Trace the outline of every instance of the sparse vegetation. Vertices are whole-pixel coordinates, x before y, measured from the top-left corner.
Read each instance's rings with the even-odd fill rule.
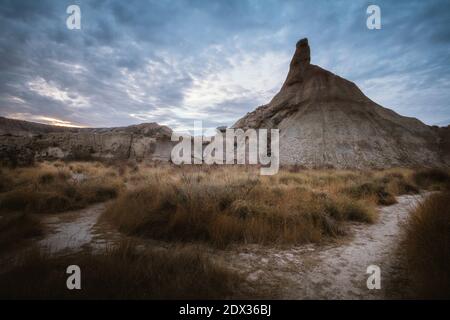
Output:
[[[411,171],[403,169],[375,172],[340,171],[332,170],[283,170],[277,176],[261,177],[251,168],[232,168],[198,169],[192,168],[181,170],[168,168],[160,169],[142,169],[128,179],[135,187],[120,196],[104,214],[102,218],[111,220],[122,232],[156,239],[175,241],[205,241],[221,248],[233,242],[271,244],[319,242],[325,239],[345,234],[345,221],[355,221],[371,223],[376,220],[376,204],[395,204],[395,195],[406,193],[417,193],[418,189],[410,180]]]
[[[415,298],[450,299],[450,293],[450,192],[433,194],[416,208],[411,215],[406,230],[406,236],[403,244],[403,248],[406,254],[409,279],[410,284],[413,289],[412,295]]]
[[[362,198],[373,197],[376,201],[377,204],[382,205],[388,205],[395,204],[396,202],[395,196],[386,190],[386,186],[384,183],[377,181],[373,182],[366,182],[343,189],[343,192],[354,198]]]
[[[134,243],[124,243],[117,247],[108,249],[100,253],[83,252],[62,256],[49,256],[37,251],[32,251],[22,258],[13,269],[0,275],[0,299],[6,299],[215,299],[236,297],[242,279],[234,273],[221,267],[207,259],[195,249],[174,248],[169,251],[138,250]],[[67,276],[66,267],[74,264],[80,266],[82,273],[82,290],[67,290],[66,283]]]
[[[373,223],[377,218],[376,206],[393,204],[397,195],[418,193],[420,189],[443,190],[448,187],[448,172],[440,170],[426,170],[394,169],[374,171],[322,170],[305,170],[298,167],[284,168],[275,176],[260,176],[257,168],[241,166],[185,166],[181,168],[175,166],[129,163],[63,162],[41,163],[29,168],[0,169],[0,249],[16,244],[20,240],[38,235],[42,232],[37,213],[53,213],[82,208],[90,204],[116,198],[101,216],[127,235],[173,242],[170,250],[151,251],[125,245],[97,254],[85,250],[62,257],[35,253],[27,256],[15,267],[0,277],[0,296],[10,298],[210,298],[235,297],[242,279],[208,260],[197,252],[185,248],[185,243],[205,243],[221,249],[231,244],[254,243],[266,245],[315,243],[329,240],[346,234],[348,222]],[[81,292],[73,293],[65,289],[65,267],[75,261],[82,266],[87,286]],[[420,278],[421,262],[435,259],[424,254],[438,254],[416,242],[409,241],[410,264]],[[408,234],[437,234],[445,231],[419,230],[423,223],[417,223]],[[449,238],[438,236],[444,242]],[[435,270],[444,270],[441,264]]]
[[[192,166],[178,170],[170,167],[156,168],[142,168],[129,174],[128,181],[133,187],[118,198],[105,213],[102,217],[113,222],[122,232],[157,239],[175,241],[204,241],[220,247],[236,242],[241,243],[297,243],[316,242],[345,233],[345,221],[355,221],[371,223],[376,220],[375,205],[388,205],[396,203],[395,196],[403,194],[414,194],[419,192],[415,171],[408,169],[393,169],[377,171],[313,170],[301,170],[296,167],[283,169],[276,176],[260,177],[254,169],[248,167],[218,168]]]
[[[433,168],[435,169],[425,169],[419,170],[413,174],[413,178],[415,183],[422,188],[426,189],[435,190],[441,190],[450,189],[450,174],[447,170],[439,169]]]
[[[116,197],[122,184],[116,173],[112,170],[99,163],[77,163],[67,164],[60,162],[44,163],[32,167],[9,170],[5,169],[1,171],[2,181],[0,199],[0,212],[43,213],[53,213],[82,208],[90,204],[107,200]]]
[[[5,215],[0,215],[0,251],[8,249],[11,249],[18,244],[22,240],[31,238],[42,234],[42,228],[41,224],[38,219],[35,218],[28,214],[19,212]]]
[[[419,192],[419,188],[411,180],[412,171],[401,169],[394,169],[373,173],[367,171],[367,175],[370,179],[351,185],[342,189],[342,192],[354,198],[360,199],[361,198],[372,198],[379,205],[388,205],[395,204],[396,202],[395,196],[403,194],[415,194]]]
[[[23,240],[41,234],[42,228],[39,220],[32,214],[47,213],[55,213],[82,208],[90,204],[107,200],[116,197],[124,183],[118,177],[117,169],[98,163],[72,163],[54,162],[37,164],[31,167],[21,168],[1,168],[0,173],[0,248],[5,249],[13,246]]]
[[[103,215],[103,219],[108,219],[122,232],[155,239],[175,241],[203,241],[222,247],[232,243],[298,243],[315,242],[345,234],[345,221],[355,221],[371,223],[376,220],[375,205],[388,205],[396,202],[395,195],[418,192],[420,187],[436,188],[436,183],[445,184],[449,175],[444,171],[423,170],[416,173],[408,169],[394,169],[377,171],[319,170],[305,170],[298,167],[283,168],[276,176],[260,177],[256,168],[246,167],[185,166],[181,168],[168,165],[155,166],[150,164],[123,163],[105,164],[97,162],[57,162],[44,162],[33,167],[1,170],[0,199],[0,214],[18,213],[53,213],[82,208],[93,203],[119,197]]]

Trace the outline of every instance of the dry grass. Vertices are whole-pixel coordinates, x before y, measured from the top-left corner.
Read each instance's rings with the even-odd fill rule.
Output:
[[[116,172],[99,163],[76,163],[68,164],[60,162],[44,163],[32,167],[16,169],[3,169],[0,173],[2,184],[0,188],[0,212],[43,213],[52,213],[82,208],[90,204],[107,200],[116,197],[122,184]]]
[[[108,165],[96,162],[40,163],[32,168],[0,169],[0,249],[42,232],[39,223],[30,213],[55,213],[84,207],[92,203],[118,197],[102,215],[124,233],[155,239],[178,242],[204,242],[220,248],[233,243],[282,244],[298,244],[328,240],[346,234],[346,222],[374,223],[377,218],[376,206],[395,203],[395,196],[407,193],[417,193],[420,188],[442,190],[448,187],[450,178],[447,171],[396,169],[373,171],[320,170],[303,170],[298,167],[283,168],[276,176],[260,176],[257,168],[243,167],[185,166],[181,168],[169,165],[123,164]],[[28,256],[13,270],[0,276],[0,298],[166,298],[215,298],[234,297],[242,279],[208,260],[195,251],[177,248],[172,251],[136,251],[135,246],[126,244],[96,255],[88,252],[61,257],[51,257],[36,253]],[[408,251],[412,273],[419,279],[425,296],[430,295],[426,288],[441,288],[437,282],[448,283],[449,228],[448,215],[442,215],[448,207],[448,194],[445,199],[435,197],[418,209],[411,221],[408,233]],[[83,290],[75,292],[65,288],[65,268],[71,264],[80,265],[83,271]],[[432,291],[445,296],[445,288]],[[428,265],[432,273],[426,273]],[[432,250],[432,242],[437,244]]]
[[[125,175],[129,185],[129,190],[120,196],[104,214],[102,218],[111,220],[122,232],[155,239],[174,241],[202,241],[221,247],[231,243],[296,244],[320,241],[345,234],[345,221],[354,221],[372,223],[377,219],[376,205],[388,205],[396,203],[395,196],[403,194],[416,194],[424,184],[417,184],[417,175],[413,170],[401,168],[375,171],[321,170],[302,170],[297,167],[285,167],[275,176],[260,176],[255,168],[247,167],[225,167],[191,166],[176,168],[169,166],[158,167],[144,166]],[[426,186],[434,188],[437,179],[427,178],[432,181]]]
[[[10,169],[0,168],[0,249],[10,249],[22,240],[42,234],[42,227],[38,219],[31,215],[37,213],[55,213],[69,210],[80,209],[90,204],[107,200],[116,197],[123,185],[116,168],[107,167],[100,163],[69,163],[58,162],[38,164],[32,167]]]
[[[439,169],[433,168],[435,169],[423,169],[416,171],[413,175],[413,179],[416,184],[422,188],[432,190],[441,190],[450,189],[450,174],[447,170]]]
[[[419,187],[435,188],[436,182],[445,183],[445,175],[427,171],[416,173],[408,169],[393,169],[376,171],[322,170],[303,170],[298,167],[283,168],[276,176],[260,176],[257,168],[241,166],[182,166],[122,163],[111,165],[95,162],[44,162],[33,167],[0,170],[0,215],[15,213],[53,213],[82,208],[90,204],[107,200],[120,195],[102,217],[111,221],[123,232],[156,239],[179,241],[204,241],[220,247],[233,243],[252,243],[273,244],[317,242],[344,234],[346,221],[355,221],[371,223],[376,220],[376,205],[388,205],[396,202],[395,195],[407,193],[418,193]]]
[[[238,276],[208,260],[194,249],[173,249],[169,251],[144,251],[136,249],[136,245],[131,243],[125,243],[116,248],[108,249],[101,253],[95,254],[83,252],[62,257],[50,257],[38,252],[28,253],[12,270],[0,275],[0,299],[6,299],[220,299],[236,297],[242,279]],[[66,270],[69,265],[78,265],[81,270],[81,290],[68,290],[66,286],[67,275]]]
[[[427,200],[420,204],[417,208],[411,215],[406,230],[406,238],[403,244],[407,259],[409,280],[414,290],[413,294],[415,298],[431,298],[450,299],[450,293],[450,192],[447,192],[431,195]]]
[[[379,172],[367,172],[367,176],[370,179],[363,179],[363,181],[354,184],[342,189],[342,192],[354,198],[360,199],[361,198],[372,198],[379,205],[389,205],[397,203],[395,196],[403,194],[415,194],[419,192],[419,189],[412,180],[411,176],[412,172],[405,169],[397,169],[395,170],[391,169]]]
[[[20,242],[20,241],[33,238],[42,234],[42,228],[41,224],[39,220],[26,213],[13,213],[5,215],[0,215],[0,252],[7,249],[11,250],[15,248]]]
[[[259,176],[255,169],[242,167],[208,168],[194,166],[178,170],[170,167],[156,168],[142,168],[129,176],[130,190],[121,195],[108,209],[103,216],[117,226],[121,232],[156,239],[175,241],[204,241],[220,247],[233,243],[289,244],[315,242],[345,234],[345,221],[374,222],[377,217],[375,206],[379,204],[388,204],[395,203],[395,195],[406,193],[417,193],[418,189],[411,180],[412,171],[404,169],[369,172],[325,170],[282,170],[278,175],[269,177]]]

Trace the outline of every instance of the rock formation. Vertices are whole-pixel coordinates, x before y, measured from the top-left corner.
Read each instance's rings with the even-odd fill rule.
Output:
[[[374,167],[379,168],[398,166],[431,166],[450,165],[449,157],[441,152],[445,143],[444,130],[436,130],[414,118],[404,117],[377,104],[364,95],[354,83],[310,63],[310,49],[307,39],[302,39],[297,44],[287,77],[280,91],[270,102],[249,113],[234,124],[233,128],[276,128],[280,130],[280,164],[297,164],[309,167],[362,168]]]
[[[0,163],[14,165],[27,165],[36,160],[65,159],[83,160],[96,159],[133,159],[140,160],[144,159],[165,161],[169,161],[173,144],[170,140],[172,130],[165,126],[161,126],[155,123],[151,123],[115,128],[70,128],[40,124],[24,121],[9,119],[0,117]]]

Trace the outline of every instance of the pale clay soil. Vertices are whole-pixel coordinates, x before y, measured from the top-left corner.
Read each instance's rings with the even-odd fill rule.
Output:
[[[245,277],[247,289],[262,297],[285,299],[377,299],[402,297],[402,293],[393,293],[391,289],[386,290],[387,279],[396,278],[404,272],[400,267],[398,244],[401,238],[401,226],[406,220],[410,211],[425,195],[404,195],[397,198],[398,204],[379,208],[379,217],[376,223],[370,225],[359,223],[349,224],[349,236],[331,243],[318,245],[283,246],[271,247],[256,245],[236,245],[224,250],[216,250],[203,245],[197,245],[214,260],[239,273]],[[96,250],[112,245],[124,237],[99,218],[107,204],[97,204],[90,207],[77,211],[54,215],[46,215],[42,218],[47,230],[45,237],[37,242],[42,249],[55,254],[90,248]],[[378,265],[381,270],[381,290],[369,290],[366,285],[368,275],[366,271],[369,265]],[[141,241],[145,245],[170,250],[171,244],[155,241]]]

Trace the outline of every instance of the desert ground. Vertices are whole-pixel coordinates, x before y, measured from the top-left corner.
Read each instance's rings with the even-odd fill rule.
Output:
[[[450,173],[442,169],[399,168],[380,170],[363,170],[305,169],[299,166],[285,166],[275,176],[260,176],[258,168],[249,166],[214,166],[196,165],[179,167],[165,163],[46,161],[27,167],[0,169],[0,298],[56,298],[71,299],[84,298],[193,299],[197,298],[336,299],[449,298],[449,220],[448,216]],[[83,276],[83,290],[66,290],[66,267],[74,264],[80,266]],[[381,289],[369,290],[366,284],[368,276],[366,269],[371,264],[381,268]]]

